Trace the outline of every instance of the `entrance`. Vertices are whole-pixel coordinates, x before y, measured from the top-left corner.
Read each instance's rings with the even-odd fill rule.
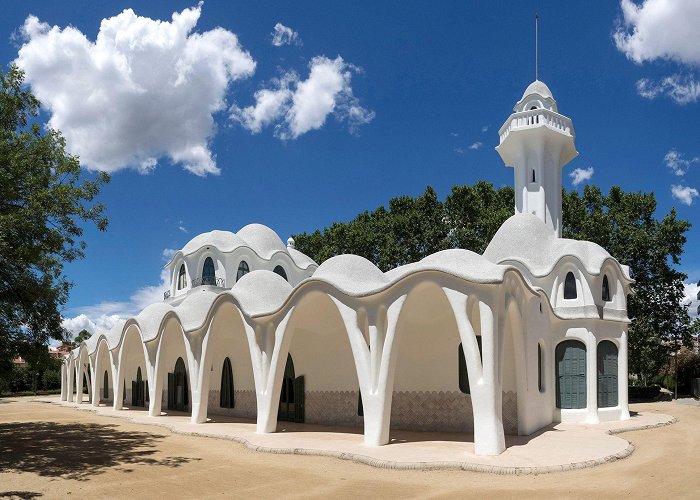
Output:
[[[185,411],[189,402],[188,397],[188,390],[187,375],[185,365],[183,360],[180,356],[176,362],[174,372],[172,373],[168,373],[168,410]]]
[[[304,376],[295,377],[294,365],[291,355],[288,353],[284,374],[279,402],[278,421],[286,421],[304,423]]]
[[[132,381],[132,407],[145,407],[145,384],[142,379],[142,375],[140,367],[137,370],[136,381]]]
[[[565,340],[557,345],[556,350],[556,380],[557,388],[556,392],[557,400],[557,407],[563,409],[575,409],[586,408],[587,403],[586,396],[586,350],[585,346],[582,342],[575,340]]]

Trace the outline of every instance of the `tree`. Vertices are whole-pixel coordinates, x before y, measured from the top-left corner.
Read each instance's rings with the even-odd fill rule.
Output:
[[[690,346],[693,336],[697,335],[698,323],[691,320],[687,306],[682,305],[684,282],[687,276],[672,266],[679,264],[690,223],[677,217],[675,209],[658,219],[656,215],[656,203],[653,193],[625,193],[616,185],[605,195],[596,186],[586,186],[581,196],[577,191],[565,192],[563,198],[563,236],[598,243],[622,263],[629,266],[631,275],[635,279],[634,292],[628,298],[628,315],[632,320],[629,329],[629,372],[638,374],[644,385],[660,372],[671,352],[676,352],[683,346]]]
[[[658,219],[656,213],[656,202],[653,193],[625,193],[616,185],[606,196],[595,186],[585,186],[583,193],[563,191],[563,237],[592,241],[606,249],[623,264],[628,265],[636,282],[628,304],[628,314],[632,321],[629,330],[629,370],[646,380],[659,373],[670,353],[689,343],[700,328],[700,322],[692,322],[686,306],[682,306],[683,282],[687,277],[672,266],[679,264],[690,223],[677,218],[675,210]],[[492,184],[481,181],[472,186],[455,186],[443,202],[439,201],[433,189],[429,187],[416,199],[405,196],[390,199],[387,209],[382,206],[371,212],[363,212],[348,223],[338,222],[323,230],[294,236],[297,248],[319,262],[338,254],[353,253],[367,258],[384,271],[415,261],[444,248],[462,248],[482,253],[505,220],[513,214],[514,192],[510,187],[494,188]]]
[[[59,131],[42,127],[37,121],[40,103],[23,85],[23,72],[12,64],[7,73],[0,72],[0,200],[0,374],[10,369],[11,359],[21,355],[32,367],[48,357],[46,346],[50,338],[65,340],[66,333],[61,324],[60,308],[66,303],[71,284],[63,274],[63,264],[83,257],[86,244],[81,239],[83,232],[80,222],[93,222],[101,232],[107,228],[107,220],[103,215],[104,205],[94,202],[102,186],[110,180],[106,173],[97,173],[92,180],[81,178],[79,159],[66,152],[64,139]]]
[[[79,346],[82,342],[90,338],[91,337],[91,333],[84,329],[78,333],[78,334],[73,341],[73,346],[75,347]]]

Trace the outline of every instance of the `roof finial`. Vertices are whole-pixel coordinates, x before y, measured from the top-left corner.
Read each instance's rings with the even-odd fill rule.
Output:
[[[535,64],[536,76],[536,80],[538,80],[538,16],[536,13],[535,18]]]

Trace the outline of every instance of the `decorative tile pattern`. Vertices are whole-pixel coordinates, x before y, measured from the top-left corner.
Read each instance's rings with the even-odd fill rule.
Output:
[[[457,391],[398,391],[393,394],[391,418],[391,428],[418,431],[433,431],[473,433],[474,421],[471,400],[471,396]],[[517,434],[517,396],[515,392],[504,392],[503,397],[503,417],[504,433],[509,434]]]
[[[210,390],[208,397],[208,414],[232,416],[237,417],[255,419],[257,415],[256,395],[254,390],[234,390],[234,398],[235,408],[222,408],[219,406],[220,402],[220,390]]]
[[[364,419],[357,415],[359,391],[305,391],[305,422],[309,423],[329,425],[358,426],[362,426]]]

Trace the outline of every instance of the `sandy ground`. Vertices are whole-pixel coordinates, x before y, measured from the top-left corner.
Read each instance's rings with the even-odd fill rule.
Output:
[[[700,407],[670,403],[630,405],[632,410],[667,413],[676,416],[679,422],[671,426],[620,434],[636,445],[636,451],[624,460],[584,470],[527,476],[507,476],[455,471],[392,471],[330,458],[257,453],[233,442],[174,434],[160,427],[134,424],[124,420],[25,399],[16,400],[0,399],[0,498],[74,497],[123,498],[165,498],[262,497],[288,498],[329,497],[343,498],[372,497],[539,497],[573,497],[700,498],[700,485],[697,480],[700,461]]]

